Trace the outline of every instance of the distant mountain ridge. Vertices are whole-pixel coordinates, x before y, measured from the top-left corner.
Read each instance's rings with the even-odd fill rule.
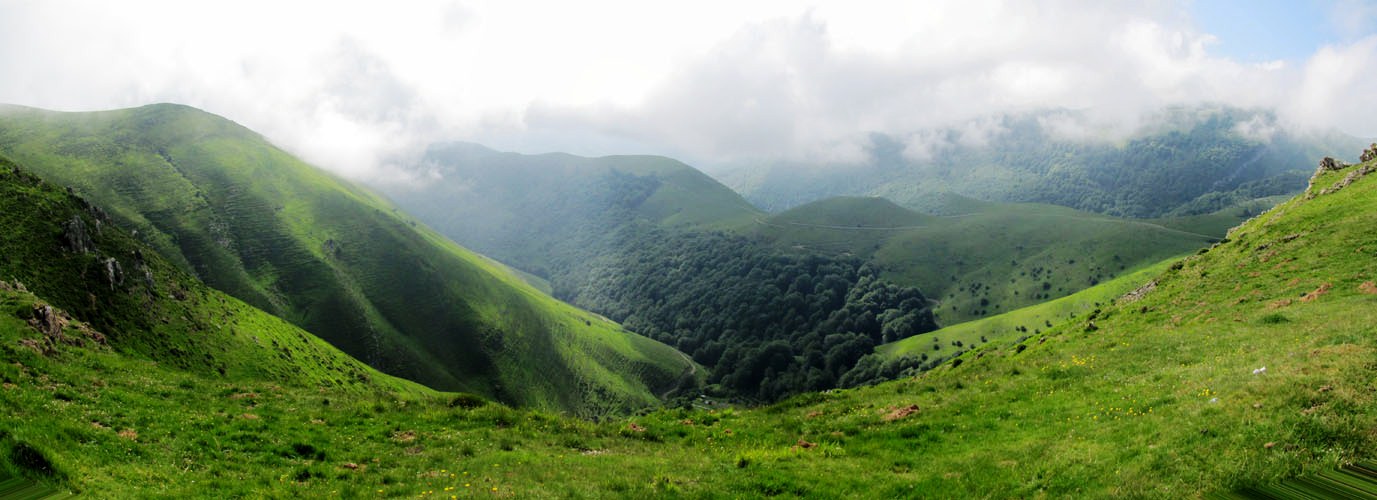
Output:
[[[1309,166],[1333,151],[1359,151],[1368,141],[1336,133],[1290,133],[1270,111],[1211,106],[1169,108],[1149,119],[1145,128],[1122,142],[1096,139],[1093,131],[1085,131],[1086,140],[1058,131],[1069,124],[1079,126],[1083,117],[1070,111],[1046,111],[990,117],[962,126],[931,130],[909,136],[872,134],[866,159],[858,164],[840,165],[781,161],[774,164],[724,168],[714,174],[757,205],[773,212],[832,196],[882,196],[904,206],[930,212],[933,196],[950,192],[989,201],[1047,203],[1114,216],[1149,217],[1204,214],[1256,198],[1294,194],[1304,188]]]
[[[719,228],[744,224],[761,213],[741,196],[701,172],[678,161],[660,156],[613,156],[590,158],[560,153],[533,155],[498,152],[475,143],[453,142],[432,145],[412,173],[426,179],[423,186],[378,184],[377,188],[393,199],[397,204],[438,231],[486,255],[547,279],[551,268],[566,251],[561,248],[605,244],[604,238],[589,236],[609,234],[619,226],[636,221],[676,228]]]

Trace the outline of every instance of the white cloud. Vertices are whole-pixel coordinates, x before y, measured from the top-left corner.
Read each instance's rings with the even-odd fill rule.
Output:
[[[1349,44],[1338,46],[1327,46],[1318,51],[1306,64],[1301,82],[1289,101],[1282,103],[1281,108],[1291,120],[1313,127],[1335,126],[1347,130],[1353,130],[1369,137],[1377,135],[1374,125],[1377,121],[1377,95],[1372,90],[1377,79],[1377,34]]]
[[[781,159],[849,163],[863,158],[872,131],[908,138],[905,154],[918,159],[944,145],[915,131],[944,127],[960,131],[951,141],[977,146],[1000,132],[991,115],[1043,109],[1073,110],[1053,125],[1065,136],[1103,136],[1163,106],[1204,102],[1277,108],[1288,123],[1337,125],[1356,135],[1377,135],[1376,98],[1365,86],[1377,71],[1377,43],[1372,36],[1323,48],[1307,61],[1247,64],[1210,54],[1213,36],[1194,29],[1185,3],[1035,2],[990,0],[876,1],[641,2],[629,0],[562,2],[420,0],[403,3],[241,1],[237,2],[0,0],[0,101],[59,109],[103,109],[171,100],[197,106],[241,122],[315,163],[357,178],[394,176],[387,164],[406,161],[431,140],[462,139],[523,151],[563,150],[585,154],[660,152],[703,164]],[[1362,31],[1376,13],[1359,4],[1343,29]]]

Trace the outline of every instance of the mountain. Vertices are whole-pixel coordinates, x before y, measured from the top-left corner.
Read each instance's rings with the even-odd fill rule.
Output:
[[[1085,116],[1069,111],[1044,111],[984,118],[956,127],[932,130],[906,136],[872,135],[866,160],[852,166],[789,162],[721,170],[718,177],[759,206],[775,212],[831,196],[882,196],[910,208],[931,212],[929,201],[936,195],[948,192],[990,201],[1053,204],[1112,216],[1149,217],[1204,214],[1256,198],[1295,193],[1304,188],[1309,166],[1331,151],[1357,151],[1367,142],[1337,133],[1290,133],[1270,112],[1220,107],[1192,107],[1167,110],[1147,119],[1139,129],[1124,140],[1101,138]]]
[[[503,267],[462,248],[411,219],[382,198],[303,163],[234,122],[182,105],[155,105],[132,109],[89,113],[59,113],[11,106],[0,109],[0,151],[52,183],[68,186],[105,209],[116,224],[126,227],[181,270],[254,306],[296,324],[383,371],[440,389],[469,391],[519,405],[597,414],[657,404],[656,395],[672,388],[693,367],[674,349],[625,331],[617,325],[554,300],[522,282]]]
[[[1244,218],[1223,214],[1207,219],[1146,221],[1110,217],[1051,205],[983,202],[947,193],[928,202],[936,212],[949,215],[931,216],[904,208],[882,198],[848,197],[831,198],[805,204],[757,221],[750,233],[778,246],[805,252],[853,256],[874,265],[892,283],[916,287],[940,303],[934,311],[939,324],[952,325],[1061,297],[1115,277],[1127,271],[1202,248],[1224,235],[1216,226],[1221,221],[1241,222]],[[1189,229],[1216,230],[1214,234],[1195,233]],[[1168,228],[1167,223],[1178,223],[1187,229]]]
[[[986,344],[921,375],[870,387],[805,394],[757,410],[722,408],[711,401],[595,423],[448,395],[392,396],[280,383],[248,373],[228,379],[85,344],[45,343],[44,334],[17,313],[32,311],[32,294],[0,289],[0,354],[0,405],[0,475],[17,473],[57,489],[118,497],[170,496],[605,496],[1014,497],[1203,496],[1249,490],[1290,478],[1314,476],[1377,458],[1377,402],[1373,393],[1377,291],[1377,219],[1370,208],[1377,199],[1377,163],[1319,171],[1308,191],[1243,224],[1206,252],[1174,261],[1133,292],[1014,343]]]
[[[675,160],[656,156],[616,156],[589,158],[558,153],[535,155],[497,152],[476,144],[456,142],[432,145],[412,170],[423,182],[383,184],[375,186],[407,211],[438,231],[468,247],[548,280],[554,267],[568,267],[563,258],[583,247],[604,245],[608,235],[633,221],[681,229],[724,228],[747,223],[760,212],[731,190],[697,170]]]

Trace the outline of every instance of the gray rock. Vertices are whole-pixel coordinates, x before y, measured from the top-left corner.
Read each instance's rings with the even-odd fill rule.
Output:
[[[92,239],[86,223],[79,215],[74,215],[73,218],[64,224],[63,240],[64,246],[68,251],[79,253],[89,253],[95,250],[95,245]]]
[[[106,258],[104,262],[105,275],[110,285],[112,290],[117,286],[122,285],[124,280],[124,273],[121,265],[115,258]]]
[[[1328,171],[1338,171],[1348,166],[1341,161],[1336,160],[1331,157],[1324,157],[1320,162],[1318,170],[1320,173]]]

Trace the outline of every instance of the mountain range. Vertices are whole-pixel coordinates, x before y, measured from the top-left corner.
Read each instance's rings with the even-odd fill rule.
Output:
[[[511,154],[462,143],[435,145],[416,168],[430,183],[365,188],[306,164],[231,121],[185,106],[155,105],[98,113],[62,113],[10,106],[0,113],[0,406],[0,492],[128,497],[249,496],[734,496],[887,497],[1180,496],[1310,490],[1371,494],[1377,417],[1373,412],[1377,221],[1369,207],[1377,196],[1377,144],[1363,151],[1356,166],[1325,157],[1317,171],[1293,162],[1253,180],[1283,179],[1305,169],[1300,187],[1254,189],[1214,173],[1212,188],[1167,199],[1144,193],[1153,209],[1134,213],[1122,196],[1105,205],[1059,206],[1042,199],[986,201],[956,192],[931,193],[922,203],[854,194],[821,198],[770,213],[686,164],[665,158]]]

